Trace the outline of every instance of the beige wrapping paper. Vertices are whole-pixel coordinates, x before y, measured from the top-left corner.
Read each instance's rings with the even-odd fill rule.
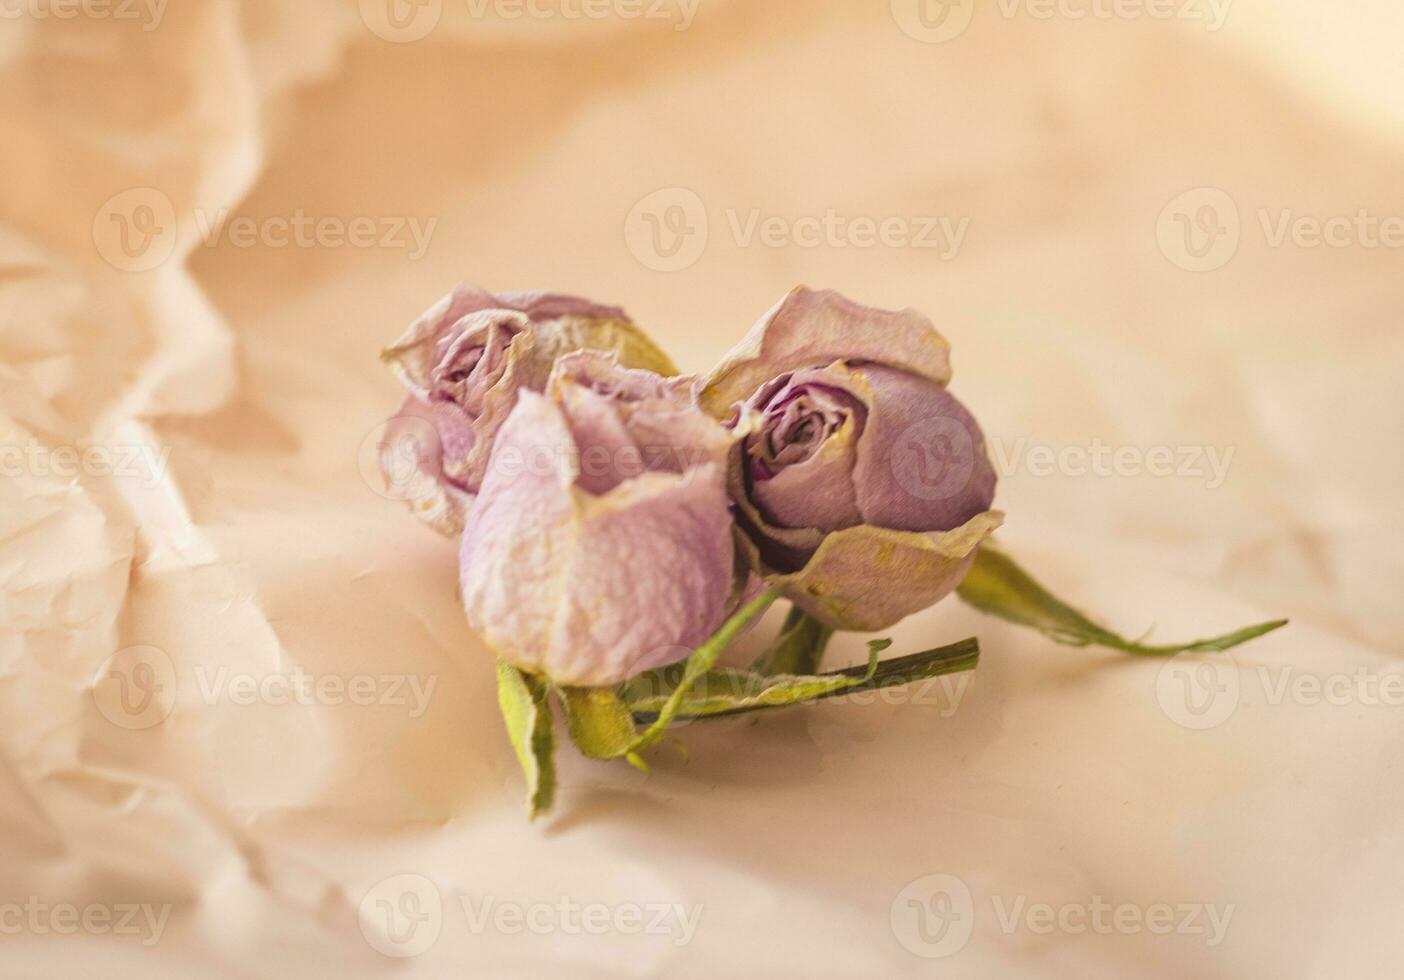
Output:
[[[1400,967],[1404,713],[1399,482],[1401,248],[1386,241],[1400,201],[1399,11],[1390,3],[1061,1],[932,4],[721,0],[611,2],[0,0],[0,977],[874,977],[1396,977]],[[1167,663],[1057,645],[948,601],[891,630],[897,654],[979,634],[980,670],[894,697],[688,725],[648,775],[560,753],[563,792],[550,819],[526,822],[519,773],[497,716],[492,665],[456,607],[454,547],[417,523],[374,477],[375,439],[399,392],[376,352],[460,279],[500,290],[551,287],[622,305],[688,370],[703,371],[795,283],[927,312],[953,343],[954,390],[983,422],[1000,475],[1001,540],[1056,591],[1126,633],[1187,639],[1286,614],[1293,625],[1228,657]],[[866,239],[853,220],[893,221],[888,242]],[[844,637],[834,662],[861,660],[861,638]]]

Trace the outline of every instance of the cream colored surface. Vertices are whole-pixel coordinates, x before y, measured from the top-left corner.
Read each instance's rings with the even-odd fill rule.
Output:
[[[352,3],[174,1],[158,23],[35,17],[33,2],[0,22],[0,442],[8,451],[0,499],[0,977],[661,976],[1391,977],[1400,973],[1404,705],[1271,696],[1282,677],[1396,677],[1401,671],[1401,255],[1397,248],[1272,246],[1258,215],[1401,215],[1397,7],[1239,1],[1216,32],[1199,23],[1003,16],[991,2],[959,38],[928,45],[904,35],[885,3],[704,0],[686,31],[669,21],[471,20],[453,0],[426,39],[396,44],[374,36]],[[871,304],[922,308],[952,340],[958,392],[1002,453],[1003,541],[1060,592],[1122,629],[1175,640],[1290,614],[1292,626],[1237,652],[1238,710],[1206,731],[1178,725],[1160,663],[1056,646],[949,601],[893,630],[899,652],[979,634],[984,659],[968,688],[937,690],[934,705],[825,705],[685,728],[687,757],[661,750],[651,777],[561,754],[564,790],[552,820],[527,825],[519,776],[495,709],[493,669],[456,608],[454,550],[363,479],[375,430],[399,397],[375,352],[459,278],[502,290],[548,286],[624,305],[688,370],[704,370],[794,283],[833,287]],[[752,208],[764,215],[969,218],[957,250],[739,244]],[[201,233],[228,216],[435,219],[427,249],[239,245],[228,232]],[[693,935],[480,926],[462,908],[561,902],[702,907]],[[1197,934],[1003,926],[1000,909],[1110,905],[1232,905],[1222,943]],[[1206,186],[1226,191],[1241,216],[1239,250],[1221,269],[1191,273],[1157,243],[1157,218],[1177,194]],[[1094,445],[1231,450],[1224,478],[1041,474],[1029,451]],[[660,272],[626,219],[641,200],[674,186],[693,191],[710,220],[704,250],[682,271]],[[968,944],[941,960],[914,954],[909,882],[952,874],[971,892]],[[377,704],[236,702],[210,685],[300,669],[315,677],[374,679]],[[424,877],[443,907],[437,939],[416,956],[385,957],[384,901],[406,913],[402,874]],[[28,902],[167,910],[161,930],[128,936],[6,914]],[[61,447],[169,453],[165,467],[66,475]],[[139,660],[165,682],[133,729],[111,699]]]

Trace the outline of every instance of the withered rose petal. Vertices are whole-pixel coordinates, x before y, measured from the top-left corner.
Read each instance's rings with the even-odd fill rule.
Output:
[[[900,530],[923,531],[946,530],[960,526],[992,505],[996,480],[980,428],[965,407],[944,388],[925,379],[884,366],[868,364],[853,369],[866,380],[870,406],[866,428],[858,447],[852,482],[863,523]]]
[[[858,440],[858,422],[850,417],[817,448],[812,456],[800,463],[787,466],[768,479],[751,478],[751,497],[759,511],[769,524],[782,528],[813,528],[823,531],[835,530],[861,523],[853,476]]]
[[[578,351],[559,358],[547,387],[552,397],[567,407],[573,428],[589,418],[606,428],[582,433],[582,478],[597,478],[600,466],[612,466],[612,485],[643,470],[679,473],[707,462],[724,469],[736,436],[698,409],[697,396],[701,381],[693,375],[665,378],[646,370],[624,368],[617,354],[598,351]],[[600,414],[608,412],[627,431],[631,446],[618,443],[617,436],[606,439],[605,432],[614,425]],[[584,449],[584,443],[612,443],[614,454],[608,459]]]
[[[853,375],[841,362],[822,368],[805,368],[782,376],[760,389],[744,408],[750,431],[743,439],[743,465],[749,496],[766,523],[779,528],[811,528],[823,531],[834,530],[861,522],[852,480],[857,448],[867,417],[866,393],[855,389]]]
[[[406,396],[396,413],[386,425],[378,446],[378,459],[387,495],[408,503],[419,518],[445,535],[454,535],[460,532],[472,497],[443,473],[441,464],[444,457],[442,431],[447,428],[433,408],[421,402],[413,396]]]
[[[575,385],[568,385],[561,397],[572,443],[566,448],[578,454],[578,486],[593,494],[603,494],[629,478],[645,473],[644,460],[624,420],[607,395]]]
[[[571,296],[539,292],[496,295],[464,284],[430,308],[381,356],[393,366],[410,393],[432,409],[445,428],[442,441],[445,454],[439,472],[470,498],[480,487],[497,431],[512,409],[519,390],[543,390],[556,359],[577,349],[598,349],[616,353],[625,365],[671,374],[676,372],[671,362],[620,309]],[[436,521],[435,528],[453,534],[453,521]]]
[[[988,510],[953,530],[927,533],[898,531],[864,524],[826,535],[810,560],[798,571],[788,574],[767,573],[765,580],[818,620],[837,630],[880,631],[944,598],[955,589],[969,569],[979,544],[1002,523],[1003,514]],[[742,548],[750,548],[753,560],[760,561],[754,545],[743,540]]]
[[[846,629],[880,629],[948,594],[968,568],[975,546],[1002,519],[991,507],[995,479],[977,423],[945,387],[951,376],[947,343],[924,316],[911,310],[894,312],[866,307],[834,293],[798,288],[767,313],[711,374],[701,400],[708,411],[746,429],[727,476],[744,553],[763,578],[828,625]]]
[[[562,377],[551,386],[555,400],[524,390],[499,434],[482,488],[467,523],[460,551],[462,596],[470,623],[502,658],[524,670],[544,674],[560,685],[612,686],[640,672],[682,659],[722,622],[733,590],[736,570],[730,511],[721,466],[709,461],[675,472],[650,470],[614,481],[600,493],[582,481],[576,454],[560,448],[578,447],[577,438],[601,444],[637,439],[632,420],[647,410],[653,427],[663,416],[650,409],[653,399],[629,404]],[[716,421],[706,420],[717,439],[729,439]],[[620,426],[603,422],[608,410],[617,412]]]
[[[505,310],[523,313],[532,323],[565,318],[573,319],[629,322],[624,311],[616,307],[601,305],[579,297],[541,292],[524,292],[495,295],[473,285],[460,284],[449,294],[438,301],[417,319],[393,345],[386,349],[384,356],[402,372],[408,386],[427,392],[432,384],[431,375],[439,360],[443,340],[465,316],[487,310]]]
[[[800,286],[764,315],[711,373],[702,396],[703,408],[720,418],[729,415],[733,405],[748,400],[756,390],[773,379],[798,368],[822,366],[835,361],[872,361],[885,363],[944,385],[950,378],[949,345],[926,317],[914,310],[888,311],[864,306],[830,290],[815,291]]]

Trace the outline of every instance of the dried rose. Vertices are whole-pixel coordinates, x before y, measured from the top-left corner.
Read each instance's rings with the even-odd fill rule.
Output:
[[[469,622],[505,662],[563,685],[585,687],[615,685],[641,672],[683,659],[721,624],[734,600],[735,556],[725,472],[733,435],[696,407],[694,378],[665,379],[649,371],[622,369],[611,355],[583,351],[560,358],[544,396],[524,390],[497,437],[481,490],[469,514],[461,546],[461,590]]]
[[[380,440],[380,460],[387,483],[411,503],[417,515],[445,534],[456,534],[484,476],[495,434],[513,408],[519,390],[542,390],[558,356],[582,348],[616,352],[624,366],[644,368],[666,375],[676,373],[673,364],[621,310],[576,297],[544,293],[511,293],[495,296],[476,287],[461,285],[423,314],[383,356],[395,369],[409,392]]]
[[[718,417],[732,416],[740,436],[729,478],[745,551],[759,573],[817,620],[839,629],[880,630],[948,595],[968,571],[979,543],[999,525],[1003,516],[990,509],[996,482],[980,429],[968,411],[944,389],[950,377],[947,343],[926,318],[911,310],[892,312],[867,308],[832,292],[798,288],[764,316],[712,374],[701,399]]]

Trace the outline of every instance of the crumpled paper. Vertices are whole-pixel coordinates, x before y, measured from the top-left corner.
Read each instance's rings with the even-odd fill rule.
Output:
[[[1216,33],[1192,22],[1035,16],[1017,5],[982,6],[964,36],[930,45],[905,34],[889,5],[704,2],[691,17],[574,18],[547,4],[532,18],[444,1],[430,30],[409,5],[124,0],[106,17],[13,3],[0,23],[0,448],[0,976],[718,976],[987,976],[1387,976],[1397,972],[1401,709],[1390,693],[1400,672],[1398,464],[1386,427],[1401,415],[1396,249],[1272,243],[1281,217],[1396,213],[1399,138],[1388,7],[1333,8],[1329,45],[1310,45],[1306,4],[1235,4]],[[1056,646],[949,601],[893,629],[895,654],[979,634],[981,668],[895,702],[828,704],[683,728],[688,755],[659,750],[651,777],[562,755],[564,793],[551,822],[528,825],[487,658],[456,608],[453,547],[416,523],[374,476],[374,443],[397,390],[374,354],[431,300],[464,277],[497,289],[552,287],[622,304],[689,370],[705,370],[773,300],[799,281],[930,314],[957,351],[954,390],[983,422],[1001,478],[1002,541],[1058,592],[1124,631],[1176,640],[1286,614],[1292,626],[1221,661],[1171,664]],[[943,248],[768,244],[747,227],[826,214],[946,220]],[[1221,268],[1192,273],[1158,222],[1176,195],[1205,186],[1227,193],[1240,217],[1238,250]],[[1177,475],[1097,466],[1097,447],[1170,448]],[[666,256],[629,217],[650,199],[665,230],[707,230]],[[1096,927],[1097,904],[1127,909],[1122,926]],[[844,637],[834,660],[861,660],[861,637]],[[1163,904],[1174,927],[1160,935],[1146,920]]]

